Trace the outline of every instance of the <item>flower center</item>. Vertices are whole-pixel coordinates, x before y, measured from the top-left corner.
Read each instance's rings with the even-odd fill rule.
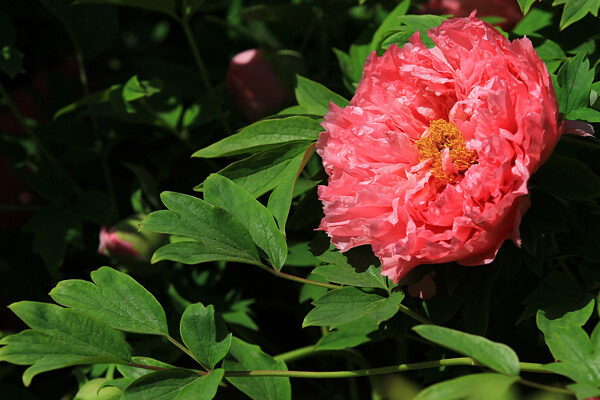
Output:
[[[415,144],[421,154],[420,161],[433,160],[431,171],[438,184],[443,185],[456,182],[459,176],[463,175],[466,170],[472,165],[476,163],[478,158],[477,153],[468,149],[465,144],[464,139],[458,129],[453,123],[440,119],[431,122],[426,136],[422,136]]]

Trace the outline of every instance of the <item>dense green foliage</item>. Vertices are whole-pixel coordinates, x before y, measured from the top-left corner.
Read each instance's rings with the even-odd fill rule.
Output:
[[[600,176],[600,142],[593,137],[563,136],[552,156],[530,181],[531,205],[521,224],[522,248],[506,241],[492,265],[471,268],[448,264],[418,267],[396,285],[380,274],[379,260],[364,246],[341,254],[317,228],[322,214],[315,187],[327,178],[313,149],[330,102],[343,107],[353,95],[368,53],[406,42],[412,34],[440,24],[444,16],[422,15],[423,5],[416,1],[326,0],[254,1],[226,0],[31,0],[0,5],[0,174],[7,193],[23,193],[18,199],[0,196],[0,397],[14,400],[269,399],[559,399],[600,397]],[[538,2],[518,0],[526,16],[506,35],[513,39],[527,34],[551,73],[561,113],[568,120],[587,121],[600,130],[598,1],[560,0]],[[249,124],[226,93],[225,74],[230,58],[244,49],[259,48],[279,65],[294,96],[273,115]],[[139,229],[128,233],[144,258],[98,255],[98,232],[132,215],[145,215]],[[408,294],[407,286],[433,271],[438,293],[426,301]],[[161,234],[153,243],[165,244],[156,250],[148,245],[151,232]]]

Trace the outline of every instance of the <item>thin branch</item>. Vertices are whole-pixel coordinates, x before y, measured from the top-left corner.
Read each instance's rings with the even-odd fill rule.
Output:
[[[1,83],[0,84],[0,94],[4,97],[9,108],[26,134],[32,139],[36,146],[39,150],[49,162],[55,165],[58,165],[58,162],[50,152],[39,139],[35,132],[31,128],[26,122],[24,118],[12,100],[12,99]]]
[[[173,344],[190,357],[195,361],[207,371],[210,371],[211,369],[204,365],[198,360],[196,358],[191,352],[190,350],[180,343],[175,339],[169,335],[165,335],[166,338]]]
[[[213,100],[217,109],[221,123],[227,135],[231,134],[231,129],[226,119],[210,82],[206,68],[192,33],[189,24],[189,18],[185,16],[181,19],[176,20],[181,24],[198,68],[204,85],[210,96]]]
[[[292,275],[281,272],[271,268],[263,264],[257,264],[259,267],[275,276],[300,283],[308,284],[312,285],[326,288],[331,289],[337,289],[343,286],[338,285],[320,282],[307,279]]]
[[[240,371],[225,371],[225,377],[247,377],[260,376],[283,377],[306,378],[349,378],[380,375],[415,370],[444,367],[449,366],[477,366],[484,367],[486,366],[469,357],[447,359],[415,363],[394,365],[385,367],[371,368],[347,371],[292,371],[270,370]],[[547,373],[542,364],[530,363],[520,363],[522,371],[529,372]]]
[[[572,391],[564,388],[563,388],[551,386],[523,379],[521,379],[518,381],[524,385],[551,392],[570,395],[574,395],[576,393]]]
[[[423,324],[434,325],[435,325],[433,322],[417,313],[413,311],[407,307],[401,304],[399,306],[399,311],[410,317]]]

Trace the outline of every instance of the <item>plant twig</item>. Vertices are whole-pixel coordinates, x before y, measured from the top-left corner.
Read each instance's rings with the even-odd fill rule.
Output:
[[[195,361],[207,371],[210,371],[211,369],[204,365],[198,360],[196,358],[190,351],[190,350],[180,343],[175,339],[169,335],[165,335],[166,338],[173,344],[181,350]]]
[[[320,282],[311,280],[288,274],[278,271],[263,264],[257,264],[259,267],[275,276],[300,283],[309,284],[314,286],[318,286],[330,289],[337,289],[343,286],[333,284]]]
[[[573,395],[575,394],[573,391],[563,388],[542,384],[535,382],[523,379],[521,379],[518,381],[524,385],[551,392],[563,394]]]
[[[225,371],[225,377],[246,377],[261,376],[307,378],[349,378],[380,375],[415,370],[444,367],[449,366],[477,366],[484,367],[486,366],[469,357],[455,358],[431,361],[396,365],[383,367],[362,369],[347,371],[297,371],[265,370],[243,371]],[[543,364],[529,363],[520,363],[522,371],[530,372],[549,373],[543,369]]]
[[[188,16],[185,16],[181,19],[177,19],[180,24],[181,24],[190,47],[195,61],[199,70],[204,85],[209,95],[213,100],[218,112],[221,123],[227,135],[231,134],[231,129],[224,115],[209,79],[207,71],[204,63],[190,28]]]
[[[24,118],[14,103],[2,84],[0,82],[0,94],[4,97],[9,108],[26,134],[32,139],[38,149],[49,162],[55,165],[59,165],[55,158],[39,139],[37,135],[26,122]]]

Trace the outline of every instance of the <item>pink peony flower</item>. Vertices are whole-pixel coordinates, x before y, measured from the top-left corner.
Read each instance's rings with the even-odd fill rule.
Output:
[[[231,60],[226,76],[226,84],[231,97],[244,116],[250,121],[255,121],[271,113],[291,96],[291,91],[284,88],[278,79],[271,64],[264,57],[259,49],[250,49],[237,54]]]
[[[549,156],[560,136],[557,101],[548,72],[527,38],[509,41],[491,26],[471,15],[467,18],[451,19],[428,31],[436,46],[430,49],[422,45],[418,31],[402,49],[392,44],[380,58],[373,52],[366,61],[362,78],[350,105],[342,109],[332,103],[322,125],[325,129],[317,143],[317,149],[329,178],[328,185],[319,187],[319,196],[323,204],[325,216],[320,226],[331,238],[333,244],[342,251],[361,245],[370,245],[382,264],[382,274],[397,282],[410,270],[420,264],[431,264],[457,261],[460,265],[477,265],[491,263],[505,238],[520,244],[519,223],[529,205],[527,184],[530,177]]]
[[[449,14],[455,17],[467,17],[476,9],[479,16],[496,16],[504,18],[503,22],[497,25],[504,29],[510,29],[524,17],[517,0],[429,0],[426,9],[427,13],[442,15],[443,14]]]

